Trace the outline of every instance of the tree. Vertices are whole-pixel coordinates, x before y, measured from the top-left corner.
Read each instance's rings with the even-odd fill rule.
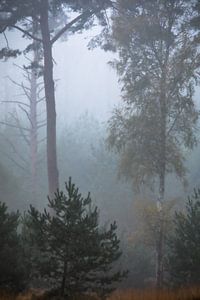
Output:
[[[174,173],[184,184],[186,170],[184,166],[184,148],[192,148],[195,143],[194,131],[198,116],[193,100],[194,88],[198,78],[197,70],[200,63],[200,57],[197,51],[197,46],[193,41],[193,36],[189,29],[189,16],[192,10],[189,4],[181,0],[172,1],[153,1],[117,0],[118,9],[114,11],[111,35],[106,35],[107,43],[103,48],[114,49],[119,53],[119,59],[112,62],[118,73],[122,87],[123,105],[115,110],[109,122],[109,135],[108,139],[109,145],[121,154],[120,167],[120,173],[133,181],[135,187],[142,188],[146,183],[155,189],[160,217],[159,234],[159,246],[157,250],[157,284],[159,288],[162,284],[163,276],[163,226],[162,207],[165,196],[166,175]]]
[[[173,233],[169,239],[169,253],[167,262],[169,274],[169,282],[173,285],[180,286],[191,285],[199,284],[200,280],[200,236],[199,232],[200,222],[200,190],[198,189],[188,200],[186,204],[186,208],[184,212],[176,212],[174,218],[174,229]]]
[[[59,184],[56,148],[56,119],[55,98],[55,94],[53,74],[53,65],[52,48],[55,42],[66,32],[74,32],[79,31],[91,25],[95,15],[102,19],[103,16],[102,11],[113,3],[109,0],[103,0],[59,1],[40,0],[36,1],[30,0],[26,2],[21,0],[16,2],[4,1],[0,3],[0,32],[4,33],[7,28],[11,29],[14,28],[22,32],[26,36],[30,37],[40,43],[41,43],[44,57],[44,81],[47,116],[47,160],[48,174],[49,194],[52,198]],[[71,13],[79,14],[73,19],[62,26],[62,22],[57,26],[51,28],[49,18],[53,16],[59,19],[59,14],[65,11],[68,16]],[[31,17],[39,21],[38,34],[34,35],[27,30],[27,20]],[[4,51],[10,55],[15,54]]]
[[[41,111],[39,114],[39,105],[44,104],[44,100],[43,89],[44,91],[43,83],[40,79],[41,75],[41,64],[40,66],[41,55],[38,48],[37,42],[33,41],[33,44],[31,48],[33,53],[33,58],[27,58],[30,65],[21,67],[17,66],[23,73],[24,81],[20,83],[11,78],[9,78],[12,83],[18,87],[22,92],[26,99],[6,100],[0,102],[10,104],[15,104],[25,117],[28,122],[28,125],[22,124],[17,109],[12,113],[8,114],[12,117],[8,120],[6,116],[4,121],[0,121],[0,124],[16,129],[21,141],[25,143],[28,148],[28,155],[22,155],[21,151],[13,141],[12,142],[13,137],[2,134],[5,140],[16,155],[17,157],[16,165],[26,172],[26,176],[30,178],[31,192],[34,202],[37,197],[38,183],[37,175],[38,171],[38,150],[40,143],[45,141],[45,138],[41,137],[41,133],[40,131],[46,124],[46,120],[40,117]],[[13,155],[10,159],[14,161]],[[7,152],[6,156],[10,156]]]
[[[195,41],[198,43],[200,43],[200,4],[198,0],[195,0],[193,4],[194,13],[195,13],[194,17],[191,20],[191,25],[194,30],[195,28],[196,33],[195,37]]]
[[[54,199],[49,199],[49,206],[54,212],[53,216],[45,210],[41,213],[31,206],[28,217],[27,225],[29,229],[30,237],[33,242],[41,254],[36,256],[36,269],[42,278],[47,278],[53,288],[63,296],[70,296],[80,293],[90,291],[97,292],[104,295],[112,290],[111,284],[120,280],[125,274],[125,272],[120,272],[112,271],[113,264],[121,255],[119,248],[119,241],[116,234],[116,223],[112,223],[109,229],[103,228],[99,228],[97,207],[92,208],[90,194],[84,199],[70,179],[66,185],[66,194],[58,190]]]
[[[19,290],[24,287],[25,279],[25,271],[22,260],[22,250],[19,237],[17,230],[19,222],[19,213],[8,213],[5,203],[0,202],[0,288],[4,288],[4,289],[8,288],[12,290],[14,289]]]

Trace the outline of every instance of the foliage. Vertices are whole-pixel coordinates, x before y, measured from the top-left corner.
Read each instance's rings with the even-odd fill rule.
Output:
[[[194,130],[198,115],[193,102],[194,87],[197,79],[197,72],[200,62],[200,58],[187,25],[190,7],[184,2],[179,0],[173,1],[137,1],[131,0],[127,1],[117,0],[118,9],[113,14],[113,20],[112,31],[109,37],[108,43],[112,43],[119,55],[119,59],[114,60],[111,64],[117,70],[122,88],[123,104],[114,111],[109,123],[109,134],[108,141],[111,147],[119,151],[121,155],[120,166],[120,173],[132,181],[137,188],[147,183],[153,186],[160,181],[164,181],[165,174],[175,173],[179,178],[184,180],[185,172],[183,146],[191,148],[195,143]],[[161,190],[165,188],[160,185]]]
[[[172,216],[176,202],[175,200],[167,201],[163,203],[161,212],[158,208],[158,204],[154,201],[150,201],[149,199],[143,201],[141,200],[135,203],[134,210],[135,208],[136,230],[134,236],[137,239],[145,245],[153,249],[157,248],[157,245],[159,241],[159,236],[161,223],[162,223],[163,233],[164,239],[165,241],[168,235],[171,231],[173,227],[172,223]]]
[[[189,197],[186,206],[185,212],[176,212],[174,219],[174,226],[175,226],[173,234],[169,240],[169,254],[168,258],[169,280],[173,285],[183,286],[188,285],[192,285],[199,284],[200,280],[200,230],[199,232],[200,224],[200,190],[195,190],[193,196]]]
[[[195,14],[192,19],[191,21],[191,25],[194,30],[195,28],[196,33],[195,38],[195,40],[198,44],[200,41],[200,30],[199,32],[200,26],[200,4],[198,0],[195,0],[193,4],[193,9],[194,7]]]
[[[148,280],[154,278],[155,269],[154,266],[154,254],[149,247],[148,247],[143,243],[135,239],[129,238],[124,241],[122,246],[123,252],[123,256],[121,260],[121,264],[124,268],[130,270],[127,279],[122,282],[121,286],[124,288],[133,288],[142,289],[148,286],[149,283]]]
[[[17,232],[18,225],[19,221],[19,213],[9,213],[5,204],[0,202],[0,288],[15,290],[19,290],[23,288],[26,280],[26,276],[25,269],[23,262],[22,251],[22,246],[20,242],[20,238]]]
[[[43,279],[47,279],[53,288],[62,295],[70,296],[79,293],[89,291],[97,292],[103,294],[110,292],[113,288],[112,283],[120,280],[125,276],[125,272],[112,272],[113,262],[117,260],[120,256],[119,243],[116,233],[117,228],[116,223],[112,223],[109,229],[103,228],[99,228],[97,207],[92,208],[90,194],[84,199],[70,179],[66,185],[66,195],[61,191],[57,191],[53,200],[49,200],[49,208],[51,213],[46,210],[42,213],[31,206],[27,224],[33,245],[35,245],[40,254],[35,257],[35,263],[36,271]]]
[[[15,57],[16,59],[17,55],[21,54],[21,52],[17,49],[18,50],[13,50],[6,48],[2,48],[0,51],[0,59],[2,59],[6,60],[11,57]]]

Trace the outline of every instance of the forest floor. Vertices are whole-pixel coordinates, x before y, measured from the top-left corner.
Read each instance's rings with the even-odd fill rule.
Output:
[[[151,290],[127,290],[117,291],[115,292],[106,299],[109,300],[200,300],[200,286],[198,287],[193,287],[186,289],[182,289],[174,291],[166,290],[161,291]],[[28,291],[28,292],[17,295],[5,293],[0,293],[0,300],[48,300],[48,298],[40,291],[35,292],[31,291]],[[95,300],[99,299],[95,296],[93,296],[86,295],[83,297],[79,297],[75,299],[77,300]]]

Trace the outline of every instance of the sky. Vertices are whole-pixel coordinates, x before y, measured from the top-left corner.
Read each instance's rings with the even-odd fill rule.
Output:
[[[56,80],[56,107],[58,120],[62,123],[78,117],[86,111],[92,114],[99,119],[104,121],[108,119],[114,106],[119,102],[120,96],[120,89],[118,83],[116,72],[107,63],[114,58],[114,54],[105,52],[99,48],[92,50],[88,50],[87,45],[91,38],[97,32],[93,29],[81,34],[77,34],[73,36],[69,36],[67,41],[57,41],[53,47],[54,67],[54,77]],[[24,64],[24,59],[22,55],[16,59],[11,59],[6,62],[0,62],[0,71],[1,95],[4,94],[2,90],[6,80],[6,76],[9,76],[16,80],[22,81],[22,75],[20,70],[13,66],[13,63]],[[21,33],[12,32],[7,35],[10,47],[24,49],[26,45]],[[11,86],[8,98],[11,99],[16,96],[15,88]],[[1,45],[7,46],[2,34],[0,40]]]
[[[81,34],[77,34],[68,37],[66,41],[59,40],[55,43],[53,48],[54,66],[54,77],[56,81],[56,106],[58,125],[77,118],[86,111],[101,120],[106,121],[110,116],[114,107],[120,102],[120,88],[115,70],[108,65],[108,61],[114,59],[114,53],[105,52],[99,48],[92,50],[88,50],[87,44],[94,35],[99,31],[96,27]],[[10,100],[15,99],[16,93],[15,87],[5,79],[7,75],[18,81],[22,81],[22,75],[20,70],[12,65],[15,63],[23,65],[25,61],[22,55],[16,59],[10,59],[6,62],[0,62],[0,94],[4,95],[2,99],[7,96]],[[17,32],[9,32],[7,36],[10,48],[19,48],[23,50],[27,43],[26,39],[22,38],[22,34]],[[197,87],[195,97],[196,103],[200,108],[200,88]],[[0,44],[6,46],[5,38],[0,34]],[[1,111],[6,109],[1,106]]]

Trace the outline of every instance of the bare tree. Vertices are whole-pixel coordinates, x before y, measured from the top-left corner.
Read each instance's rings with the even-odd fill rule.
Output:
[[[22,92],[21,96],[25,97],[27,101],[19,100],[11,100],[1,101],[3,102],[12,104],[16,104],[18,108],[23,114],[26,118],[28,122],[28,126],[23,126],[16,109],[14,113],[10,113],[11,119],[8,121],[1,121],[1,124],[15,128],[19,131],[19,135],[27,145],[29,150],[28,160],[25,159],[23,154],[16,147],[8,136],[6,139],[12,149],[19,159],[17,162],[12,159],[17,165],[27,171],[30,171],[31,179],[31,188],[33,197],[36,198],[37,192],[37,176],[38,154],[38,148],[39,144],[45,140],[45,137],[41,138],[40,129],[46,126],[46,118],[42,119],[38,116],[41,114],[41,109],[40,107],[45,98],[44,95],[44,86],[43,82],[40,78],[40,68],[38,68],[39,63],[41,59],[37,46],[37,42],[33,42],[33,60],[27,58],[30,62],[30,67],[23,67],[17,66],[23,73],[25,81],[20,83],[16,81],[11,78],[9,78],[11,82],[19,88]]]

